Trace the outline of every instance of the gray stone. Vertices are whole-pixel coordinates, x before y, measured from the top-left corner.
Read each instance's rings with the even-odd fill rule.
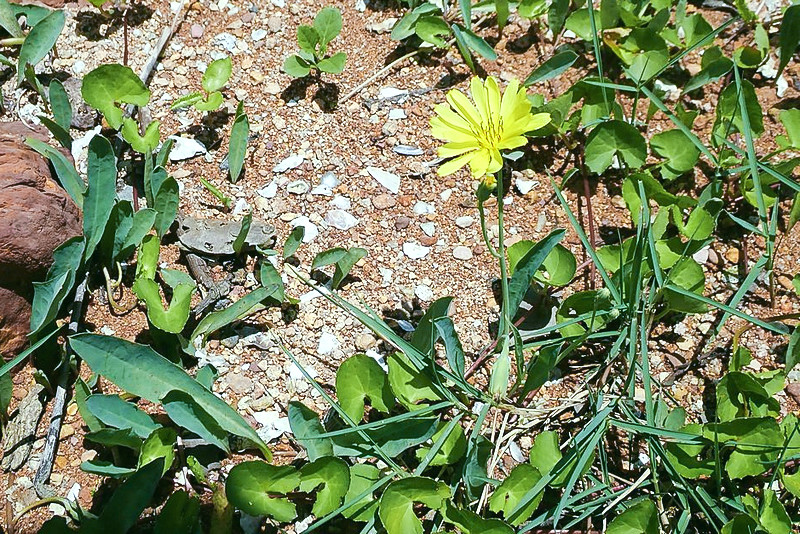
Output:
[[[473,258],[473,254],[470,248],[465,246],[456,246],[453,251],[453,257],[460,260],[469,260]]]

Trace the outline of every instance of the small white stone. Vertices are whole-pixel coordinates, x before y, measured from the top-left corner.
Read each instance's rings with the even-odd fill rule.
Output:
[[[419,298],[422,301],[427,302],[432,300],[434,296],[432,289],[426,285],[421,284],[416,286],[414,292],[415,296]]]
[[[517,190],[518,190],[520,194],[525,195],[531,191],[537,184],[538,186],[538,181],[532,180],[528,180],[517,178],[515,181],[515,186]]]
[[[339,209],[335,209],[328,212],[325,217],[325,222],[330,225],[340,230],[349,230],[358,224],[359,220],[346,211]]]
[[[275,197],[277,193],[277,184],[274,180],[262,188],[257,190],[257,194],[262,197],[270,199]]]
[[[425,234],[429,237],[432,237],[435,233],[435,224],[432,222],[425,222],[427,223],[422,223],[421,222],[420,227]]]
[[[388,119],[393,120],[401,120],[407,118],[406,114],[404,110],[400,108],[394,108],[396,109],[391,109],[388,114]]]
[[[297,180],[289,183],[286,188],[288,193],[300,195],[307,193],[309,191],[310,187],[308,183],[302,180]]]
[[[296,154],[288,157],[283,160],[275,166],[272,170],[276,173],[283,173],[287,171],[298,167],[302,164],[304,160],[303,156],[297,155]]]
[[[400,177],[393,173],[391,173],[379,168],[370,166],[366,170],[377,182],[394,194],[398,193],[400,185]]]
[[[411,259],[420,259],[425,257],[430,252],[430,248],[421,245],[417,243],[411,242],[407,242],[403,244],[403,253]]]
[[[251,32],[251,37],[253,41],[260,41],[264,39],[267,35],[268,32],[264,29],[260,28],[256,29]]]
[[[466,261],[472,259],[473,254],[470,248],[465,246],[456,246],[453,251],[453,257],[457,259]]]
[[[290,225],[294,228],[301,226],[303,227],[305,231],[303,239],[303,243],[311,243],[319,234],[319,230],[317,226],[309,220],[308,216],[299,216],[291,221]]]
[[[343,210],[347,210],[351,208],[352,204],[351,200],[347,197],[340,195],[335,196],[329,203],[331,207]]]
[[[419,215],[424,215],[431,214],[435,212],[435,207],[431,204],[423,201],[419,201],[414,204],[413,210],[414,214]]]
[[[170,136],[169,139],[173,140],[174,144],[169,154],[170,161],[181,161],[193,158],[197,156],[205,154],[207,151],[205,146],[195,139],[181,136]]]
[[[262,427],[257,430],[258,435],[266,442],[274,440],[280,437],[283,433],[291,434],[291,426],[290,428],[288,417],[281,417],[277,411],[266,411],[262,412],[253,412],[252,416]]]
[[[340,343],[336,336],[332,334],[327,332],[323,332],[319,340],[317,351],[319,355],[326,355],[331,353],[339,349]]]
[[[470,216],[463,216],[456,218],[455,223],[459,228],[466,228],[471,226],[474,222],[474,218]]]
[[[379,99],[389,99],[408,95],[408,91],[399,89],[392,87],[384,87],[380,89],[378,96]]]

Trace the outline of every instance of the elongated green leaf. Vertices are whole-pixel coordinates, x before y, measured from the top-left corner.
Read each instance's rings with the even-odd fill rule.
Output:
[[[72,108],[67,94],[61,82],[54,78],[50,83],[48,90],[48,95],[52,112],[56,123],[68,132],[70,128],[72,120]]]
[[[275,495],[288,493],[295,490],[300,484],[300,472],[292,466],[273,466],[260,461],[251,461],[238,464],[231,471],[226,481],[225,488],[226,496],[229,502],[241,510],[251,515],[264,515],[269,516],[279,521],[290,521],[296,517],[296,509],[294,504],[286,499]]]
[[[565,230],[559,229],[553,231],[547,236],[531,248],[517,263],[508,285],[509,297],[509,304],[508,317],[514,317],[516,314],[533,278],[548,256],[565,235]]]
[[[84,258],[88,260],[93,254],[97,245],[102,238],[112,210],[116,194],[116,183],[117,173],[116,158],[111,144],[105,137],[97,135],[89,142],[88,169],[88,186],[83,207],[83,231],[86,241]]]
[[[7,0],[0,0],[0,26],[8,32],[13,37],[23,37],[24,35],[13,9]]]
[[[171,301],[168,307],[164,307],[158,284],[150,278],[141,277],[136,280],[132,288],[137,297],[145,302],[148,318],[153,325],[163,331],[173,333],[180,333],[188,320],[191,306],[191,298],[196,289],[196,284],[190,280],[186,283],[181,283],[174,287]]]
[[[249,134],[249,121],[247,116],[242,110],[242,103],[240,102],[231,132],[230,137],[228,158],[230,178],[232,183],[236,183],[240,176],[244,164]]]
[[[60,152],[51,146],[37,139],[28,137],[25,143],[43,156],[49,159],[55,170],[60,184],[79,208],[83,209],[84,200],[84,196],[86,189],[86,185],[76,170],[73,164]]]
[[[306,450],[310,461],[313,461],[324,456],[333,456],[333,444],[330,438],[319,438],[325,431],[316,412],[312,410],[300,402],[296,401],[291,401],[287,409],[290,426],[295,437]]]
[[[285,259],[289,258],[295,253],[302,243],[305,233],[305,226],[297,226],[288,235],[284,244],[282,256]]]
[[[198,531],[199,527],[200,513],[200,501],[198,497],[189,495],[185,490],[180,490],[172,493],[159,514],[154,527],[153,534],[192,534]]]
[[[251,227],[252,219],[252,211],[249,211],[242,219],[240,228],[232,245],[235,255],[241,255],[244,250],[246,239]]]
[[[455,330],[455,325],[450,317],[440,317],[433,320],[439,335],[445,346],[446,356],[451,370],[459,376],[463,377],[465,368],[465,355],[458,335]]]
[[[35,337],[39,333],[56,318],[67,296],[71,291],[75,283],[76,274],[81,264],[84,247],[84,240],[80,237],[74,237],[59,246],[53,253],[53,261],[45,281],[40,283],[34,283],[34,295],[31,314],[31,337]]]
[[[795,4],[789,7],[784,13],[779,34],[780,60],[778,71],[779,76],[792,58],[800,43],[800,5]]]
[[[88,473],[114,478],[121,478],[126,477],[136,472],[136,468],[118,466],[109,461],[95,459],[93,460],[85,461],[80,464],[81,470]]]
[[[196,434],[210,443],[229,453],[230,451],[226,432],[217,423],[191,396],[184,392],[176,390],[167,394],[162,401],[166,412],[170,419],[178,425]]]
[[[235,410],[196,381],[183,370],[148,347],[117,338],[91,334],[78,334],[70,338],[70,346],[90,367],[96,373],[104,376],[126,391],[152,402],[160,402],[170,391],[177,390],[192,396],[221,427],[230,433],[249,439],[270,459],[271,455],[268,447],[248,424]]]
[[[163,460],[164,466],[162,472],[162,476],[171,468],[175,458],[175,447],[177,439],[177,432],[172,428],[166,427],[162,427],[153,431],[147,438],[142,445],[138,462],[138,466],[141,467],[159,459]]]
[[[125,401],[117,395],[110,395],[94,394],[86,398],[86,406],[91,413],[106,425],[120,429],[130,429],[134,434],[143,439],[147,438],[150,434],[160,426],[152,420],[150,416],[137,408],[134,404]]]
[[[31,29],[21,47],[18,58],[17,79],[17,85],[20,85],[25,75],[25,72],[28,65],[32,67],[39,63],[50,51],[54,46],[64,26],[66,18],[65,12],[61,10],[54,10]]]
[[[276,291],[277,286],[270,286],[257,289],[243,297],[226,308],[222,310],[210,313],[203,318],[198,324],[190,337],[193,342],[199,337],[203,343],[208,335],[260,309],[261,303]]]
[[[171,177],[167,177],[161,184],[155,196],[154,208],[156,212],[155,219],[153,225],[158,235],[162,239],[174,221],[177,215],[179,204],[179,189],[177,181]]]
[[[534,70],[525,81],[523,85],[528,86],[557,77],[570,68],[578,60],[578,56],[573,50],[565,50],[556,54]]]

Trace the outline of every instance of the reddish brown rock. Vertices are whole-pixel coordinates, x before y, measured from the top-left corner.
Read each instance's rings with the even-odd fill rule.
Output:
[[[13,356],[20,352],[27,344],[27,334],[29,330],[31,307],[26,299],[10,290],[0,287],[0,360]]]
[[[8,288],[24,287],[32,281],[43,279],[52,261],[52,251],[66,240],[81,233],[81,219],[79,209],[60,186],[51,177],[48,164],[45,159],[22,142],[25,136],[37,136],[17,123],[0,124],[0,284]]]

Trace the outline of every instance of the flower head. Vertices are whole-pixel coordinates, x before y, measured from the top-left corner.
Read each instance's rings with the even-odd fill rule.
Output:
[[[470,82],[470,91],[474,104],[461,92],[454,89],[446,94],[447,103],[440,104],[435,109],[437,115],[431,119],[432,132],[435,137],[448,142],[438,149],[438,156],[451,159],[439,167],[439,176],[448,175],[469,164],[473,177],[481,179],[502,169],[502,150],[511,149],[524,145],[527,141],[523,134],[543,127],[551,120],[548,113],[531,114],[525,87],[520,87],[517,80],[511,80],[502,97],[495,78],[490,76],[484,81],[475,76]]]

